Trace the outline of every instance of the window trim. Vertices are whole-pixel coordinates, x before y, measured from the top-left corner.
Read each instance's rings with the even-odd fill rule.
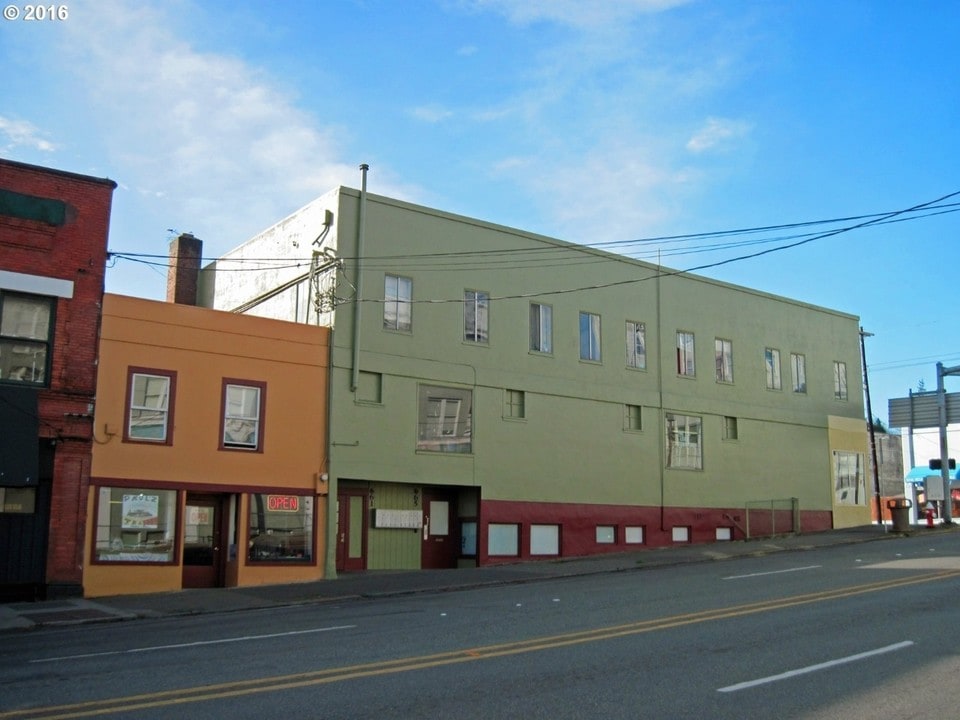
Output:
[[[384,273],[384,300],[382,328],[389,331],[407,334],[411,334],[413,330],[412,325],[412,291],[413,281],[410,277],[388,273]],[[400,309],[401,305],[407,306],[409,310],[409,327],[400,327]],[[387,284],[390,279],[395,280],[397,286],[396,299],[389,299],[387,292]],[[401,281],[406,281],[409,287],[409,297],[406,299],[401,299],[400,292]],[[395,307],[395,318],[393,324],[388,323],[387,314],[387,306],[392,303]]]
[[[721,384],[733,385],[734,381],[733,359],[732,340],[719,337],[715,337],[715,351],[716,381]]]
[[[137,366],[128,366],[127,371],[125,407],[124,411],[123,442],[137,443],[160,446],[172,446],[173,442],[177,380],[177,371]],[[130,436],[130,425],[133,394],[133,383],[135,375],[147,375],[167,378],[169,382],[164,438],[160,440]]]
[[[623,431],[637,433],[643,432],[643,412],[642,405],[628,403],[624,405],[624,418]]]
[[[833,361],[834,389],[834,399],[838,401],[848,401],[849,397],[849,387],[847,369],[847,363],[844,361]]]
[[[723,432],[722,439],[727,442],[735,442],[739,440],[739,424],[738,417],[734,416],[723,416]]]
[[[631,320],[625,321],[626,341],[626,367],[635,370],[646,370],[646,344],[645,323]],[[643,352],[638,354],[636,350],[636,338],[638,333],[642,339],[642,346]]]
[[[664,462],[666,469],[686,471],[704,471],[704,432],[703,417],[677,412],[666,412],[664,418],[666,454]],[[683,464],[676,464],[672,456],[672,446],[681,444],[679,440],[675,442],[670,434],[679,432],[678,428],[671,429],[671,418],[675,421],[683,418],[684,432],[689,433],[690,421],[694,420],[698,426],[695,457],[696,461],[695,465]]]
[[[782,391],[782,361],[780,349],[767,346],[764,350],[764,364],[766,389],[774,391]],[[768,355],[772,361],[768,363]],[[776,363],[772,362],[775,357]]]
[[[522,421],[526,420],[526,392],[513,388],[504,388],[504,407],[503,418],[507,420],[516,421]]]
[[[553,306],[548,304],[535,302],[530,302],[529,351],[536,354],[553,355]],[[544,308],[548,311],[546,315],[546,342],[544,342]],[[536,319],[536,340],[534,336],[534,323]]]
[[[794,394],[803,395],[807,394],[806,367],[806,358],[804,353],[791,353],[792,390]],[[803,382],[798,382],[801,378]],[[797,360],[801,360],[798,364]]]
[[[490,325],[490,292],[486,291],[467,288],[464,292],[463,307],[463,333],[462,338],[463,342],[472,345],[489,345]],[[472,307],[473,317],[473,337],[468,336],[468,318]],[[485,312],[481,329],[481,314],[480,310],[481,302],[485,302]],[[468,296],[473,295],[472,299]]]
[[[58,298],[50,296],[4,290],[0,290],[0,328],[2,328],[3,312],[7,298],[15,298],[33,301],[42,301],[46,303],[48,311],[48,325],[45,339],[29,338],[13,335],[6,335],[0,334],[0,342],[10,342],[11,344],[44,345],[44,362],[42,380],[38,382],[34,380],[20,380],[0,377],[0,384],[37,388],[47,388],[51,386],[51,378],[53,366],[54,343],[57,318]]]
[[[269,489],[257,488],[248,490],[245,494],[247,507],[245,527],[247,550],[243,555],[243,565],[250,567],[262,567],[266,566],[281,567],[289,567],[316,566],[318,562],[318,502],[316,496],[303,489],[299,489],[288,492],[273,488]],[[255,512],[255,505],[260,505],[254,500],[254,496],[266,497],[271,495],[283,495],[296,496],[301,500],[305,500],[310,504],[311,522],[309,527],[310,537],[309,543],[304,544],[309,548],[310,557],[275,557],[251,558],[250,553],[255,549],[255,540],[262,535],[252,535],[251,517]],[[305,530],[309,526],[303,525]]]
[[[676,369],[678,377],[696,378],[695,348],[695,334],[691,331],[681,330],[677,330],[676,335]],[[689,352],[687,348],[686,338],[689,338]]]
[[[93,520],[90,529],[90,564],[106,567],[130,566],[147,567],[178,566],[182,564],[180,557],[183,533],[181,503],[183,494],[179,489],[148,483],[135,483],[113,480],[91,486],[95,488],[94,497]],[[101,558],[102,550],[98,545],[99,518],[101,511],[101,495],[103,490],[114,491],[124,491],[144,493],[171,493],[173,498],[171,511],[173,515],[172,526],[172,545],[169,551],[170,560],[144,560],[128,559],[108,560]],[[123,530],[121,525],[121,535]]]
[[[581,362],[602,364],[602,323],[600,314],[588,311],[580,310],[578,318],[579,358]],[[587,356],[584,355],[584,319],[587,319],[588,323],[586,330],[586,336],[589,342],[586,348],[589,351]],[[596,343],[594,348],[594,318],[596,321]]]
[[[219,438],[218,450],[227,452],[234,451],[253,453],[264,453],[265,410],[267,382],[222,377]],[[238,444],[226,443],[224,437],[226,424],[227,392],[230,386],[246,388],[256,388],[259,392],[256,446],[252,447]]]
[[[468,456],[473,454],[473,414],[474,392],[472,388],[426,383],[420,383],[417,387],[415,450],[418,453],[441,454]],[[447,417],[445,408],[447,400],[459,402],[453,433],[444,432]],[[435,419],[423,414],[429,410],[429,404],[434,401],[440,401],[440,413]],[[439,433],[429,431],[431,424],[439,428]],[[450,436],[451,442],[442,441],[446,436]],[[444,449],[448,446],[455,449]]]

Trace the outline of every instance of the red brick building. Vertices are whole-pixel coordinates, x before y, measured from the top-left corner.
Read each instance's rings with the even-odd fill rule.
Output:
[[[94,434],[93,419],[97,374],[98,341],[112,197],[116,182],[0,159],[0,597],[48,597],[81,593],[86,510]]]

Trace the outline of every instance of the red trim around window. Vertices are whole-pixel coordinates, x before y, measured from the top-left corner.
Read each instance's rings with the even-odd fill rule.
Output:
[[[175,371],[152,368],[129,366],[126,381],[126,395],[124,415],[123,442],[173,446],[173,439],[174,417],[177,377],[177,372]],[[131,437],[129,433],[130,423],[130,415],[133,389],[132,383],[134,374],[145,374],[166,377],[170,380],[165,437],[161,439],[152,439]]]
[[[232,378],[222,378],[220,421],[218,450],[263,453],[265,418],[265,407],[267,382]],[[228,384],[259,389],[259,402],[256,447],[248,447],[237,445],[228,445],[224,443],[224,435],[226,416],[226,397]]]

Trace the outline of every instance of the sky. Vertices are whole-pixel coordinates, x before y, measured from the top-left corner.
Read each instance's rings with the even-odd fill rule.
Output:
[[[165,298],[164,260],[171,237],[189,231],[204,241],[204,257],[220,256],[338,185],[360,187],[360,163],[368,163],[370,192],[578,243],[587,244],[858,316],[864,329],[873,414],[887,423],[887,399],[936,388],[936,363],[960,367],[956,317],[960,262],[960,88],[955,75],[960,62],[960,4],[952,0],[804,0],[282,0],[67,0],[55,19],[25,20],[26,3],[8,3],[0,24],[0,157],[115,180],[107,291],[157,299]],[[960,375],[946,377],[947,392],[960,392]]]

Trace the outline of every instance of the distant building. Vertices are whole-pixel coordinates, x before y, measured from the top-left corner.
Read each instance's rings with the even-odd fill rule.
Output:
[[[858,317],[518,230],[345,188],[338,187],[203,269],[199,289],[201,305],[333,327],[330,392],[330,490],[340,511],[330,522],[330,564],[339,570],[446,567],[562,557],[692,542],[713,542],[772,532],[811,531],[870,523],[866,429],[862,396]]]
[[[889,501],[895,498],[903,498],[905,494],[904,474],[905,470],[901,442],[901,437],[899,433],[874,432],[878,471],[880,511],[885,522],[891,520]],[[868,455],[868,485],[875,494],[873,464],[872,460]],[[871,503],[871,519],[877,521],[877,503],[875,499]]]
[[[92,421],[95,403],[98,338],[112,197],[116,185],[113,181],[0,159],[0,597],[38,598],[81,594],[83,560],[82,553],[93,436]]]
[[[925,483],[934,482],[942,488],[942,470],[930,470],[930,461],[940,458],[940,437],[939,428],[919,428],[913,429],[904,427],[900,436],[904,465],[904,495],[912,501],[911,520],[915,522],[923,522],[928,501]],[[950,425],[947,429],[948,456],[960,461],[960,426]],[[960,517],[960,482],[957,477],[958,470],[950,472],[952,497],[951,516],[955,523]]]

